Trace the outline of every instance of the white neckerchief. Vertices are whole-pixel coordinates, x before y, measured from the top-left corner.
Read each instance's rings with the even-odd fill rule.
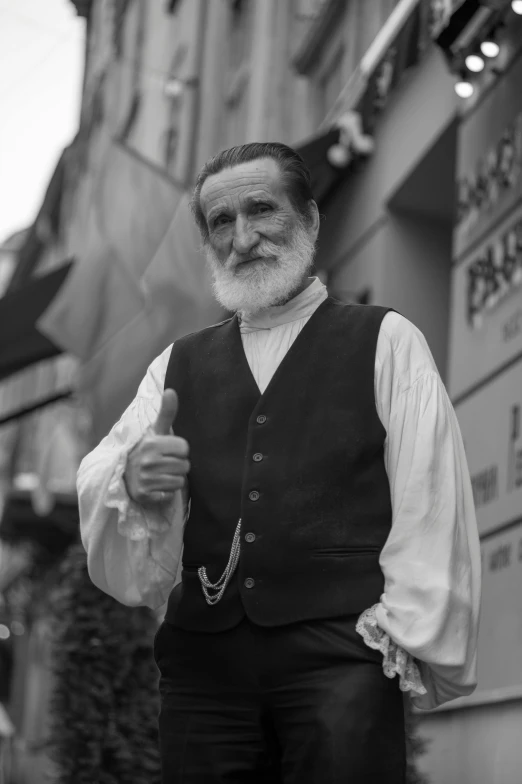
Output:
[[[327,296],[327,289],[316,276],[306,289],[282,306],[272,306],[254,314],[240,315],[240,327],[241,333],[246,333],[269,329],[311,316]]]

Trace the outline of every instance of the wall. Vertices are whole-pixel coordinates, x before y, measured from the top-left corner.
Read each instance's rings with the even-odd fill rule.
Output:
[[[393,303],[393,307],[417,326],[426,337],[442,378],[446,378],[447,352],[447,330],[449,303],[449,287],[451,248],[451,227],[447,223],[435,221],[425,216],[395,213],[384,229],[384,275],[382,283],[382,302]]]
[[[453,240],[453,264],[451,276],[450,347],[448,384],[463,436],[473,486],[482,553],[482,602],[478,648],[478,687],[474,694],[449,704],[445,710],[423,718],[423,727],[432,743],[423,763],[432,784],[518,784],[522,777],[522,749],[520,743],[522,725],[522,437],[520,420],[522,407],[522,158],[522,51],[491,88],[482,92],[460,123],[457,144],[457,171],[459,206]]]
[[[328,232],[321,239],[320,263],[328,268],[340,263],[386,213],[388,202],[455,117],[458,104],[453,89],[453,82],[440,52],[433,46],[419,65],[411,70],[392,94],[384,112],[380,117],[375,136],[375,150],[371,157],[352,172],[340,189],[335,201],[328,209]]]
[[[429,715],[423,718],[423,735],[429,739],[428,751],[419,761],[419,769],[427,774],[430,784],[518,784],[521,780],[521,766],[520,739],[522,735],[522,701],[513,701],[500,704],[484,706],[466,710]]]
[[[369,160],[359,162],[328,207],[321,232],[318,265],[329,272],[329,286],[333,295],[342,298],[344,292],[371,288],[372,302],[393,307],[420,328],[426,337],[442,377],[446,377],[447,359],[447,333],[453,209],[456,130],[455,116],[456,110],[451,79],[440,54],[433,47],[420,64],[409,72],[391,95],[375,133],[375,151]]]

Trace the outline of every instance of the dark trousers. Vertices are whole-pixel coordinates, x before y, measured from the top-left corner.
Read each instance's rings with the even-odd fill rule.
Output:
[[[183,631],[164,622],[155,637],[154,654],[160,673],[161,712],[158,720],[164,784],[405,784],[405,745],[403,700],[397,678],[387,679],[382,672],[382,654],[367,648],[355,629],[356,617],[297,623],[287,627],[266,628],[253,625],[247,619],[230,631],[210,634]]]

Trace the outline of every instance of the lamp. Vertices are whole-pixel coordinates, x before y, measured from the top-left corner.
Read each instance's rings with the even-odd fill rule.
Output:
[[[485,65],[484,59],[480,55],[473,53],[466,56],[465,63],[468,70],[474,73],[479,73],[484,69]]]
[[[498,42],[498,27],[488,33],[480,45],[480,49],[483,56],[489,59],[494,59],[500,54],[500,46]]]
[[[199,80],[197,77],[185,78],[170,76],[165,81],[163,87],[163,92],[166,97],[175,100],[179,99],[184,93],[186,88],[191,88],[197,86]]]
[[[455,83],[454,88],[457,95],[461,98],[465,99],[469,98],[473,95],[474,91],[474,86],[467,78],[463,77]]]

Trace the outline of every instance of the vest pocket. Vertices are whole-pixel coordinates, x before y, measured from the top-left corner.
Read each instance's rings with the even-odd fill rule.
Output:
[[[311,552],[311,557],[347,557],[365,555],[374,555],[380,553],[382,548],[375,546],[366,546],[364,547],[340,547],[318,548]]]

